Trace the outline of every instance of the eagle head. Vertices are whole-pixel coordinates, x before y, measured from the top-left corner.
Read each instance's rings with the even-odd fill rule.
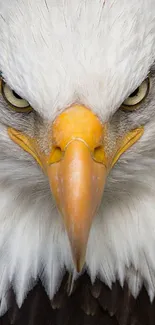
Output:
[[[0,6],[0,159],[0,291],[0,297],[4,302],[1,307],[1,313],[7,309],[7,291],[11,284],[16,292],[18,304],[21,305],[26,294],[39,277],[43,282],[51,299],[55,293],[66,269],[77,277],[86,269],[93,282],[98,275],[109,287],[117,278],[122,285],[126,279],[134,297],[138,294],[142,283],[144,283],[152,299],[155,293],[153,282],[155,278],[155,205],[154,201],[155,181],[155,70],[154,66],[155,52],[155,7],[154,0],[126,0],[66,1],[33,1],[5,0]]]

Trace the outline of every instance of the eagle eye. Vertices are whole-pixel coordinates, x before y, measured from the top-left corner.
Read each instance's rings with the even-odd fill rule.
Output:
[[[122,105],[124,110],[127,110],[132,111],[137,109],[139,104],[141,104],[147,96],[149,92],[150,86],[150,79],[148,76],[148,78],[144,80],[140,86],[132,93],[130,95],[124,102]]]
[[[26,100],[22,98],[13,90],[9,87],[3,79],[1,79],[0,88],[1,93],[6,102],[13,108],[16,112],[27,113],[32,111],[32,109],[30,105]]]

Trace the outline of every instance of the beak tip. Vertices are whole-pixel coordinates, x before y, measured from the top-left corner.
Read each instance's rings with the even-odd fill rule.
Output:
[[[74,262],[75,268],[77,272],[77,273],[81,273],[82,269],[83,270],[85,263],[85,259],[83,257],[79,256],[75,259],[74,258]]]

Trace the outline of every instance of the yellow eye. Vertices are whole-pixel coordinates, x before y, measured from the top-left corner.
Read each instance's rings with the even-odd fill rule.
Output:
[[[149,92],[150,86],[150,79],[149,77],[145,80],[144,80],[142,84],[126,99],[123,104],[123,108],[126,110],[134,110],[138,108],[137,106],[146,98]]]
[[[4,80],[2,80],[1,83],[1,89],[2,95],[3,97],[6,101],[15,111],[20,112],[27,113],[32,111],[32,109],[30,105],[26,100],[22,98],[13,90],[6,84]]]

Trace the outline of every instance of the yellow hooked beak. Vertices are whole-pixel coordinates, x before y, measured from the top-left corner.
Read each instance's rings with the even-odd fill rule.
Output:
[[[127,133],[121,138],[116,139],[116,143],[112,151],[108,155],[107,130],[107,124],[102,124],[96,115],[84,106],[74,105],[66,110],[57,117],[49,131],[48,141],[49,153],[44,153],[36,138],[31,138],[12,128],[8,128],[8,133],[11,139],[34,157],[48,176],[51,189],[56,201],[58,208],[62,215],[71,245],[72,255],[77,271],[80,272],[84,264],[89,233],[93,219],[100,204],[107,175],[109,171],[116,162],[122,153],[124,152],[142,136],[143,132],[143,127],[139,128]]]

